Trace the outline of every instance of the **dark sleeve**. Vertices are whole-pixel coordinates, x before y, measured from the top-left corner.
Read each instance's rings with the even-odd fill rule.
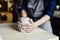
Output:
[[[56,0],[49,0],[51,1],[47,0],[50,2],[48,2],[45,0],[47,3],[45,3],[45,11],[44,12],[52,18],[53,16],[56,4]]]
[[[27,10],[27,0],[22,0],[22,5],[21,9],[23,10]]]
[[[17,6],[18,2],[17,4],[18,0],[13,0],[13,14],[17,14],[18,12],[18,4]]]

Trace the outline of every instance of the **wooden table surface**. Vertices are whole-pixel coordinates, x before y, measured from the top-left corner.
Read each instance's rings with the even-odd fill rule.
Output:
[[[47,32],[40,28],[36,28],[35,30],[30,33],[23,33],[18,31],[16,26],[14,25],[16,24],[10,23],[3,23],[5,24],[0,24],[0,34],[3,40],[59,40],[59,37],[56,36],[52,34]]]

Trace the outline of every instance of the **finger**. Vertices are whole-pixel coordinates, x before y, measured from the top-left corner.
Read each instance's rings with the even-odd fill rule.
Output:
[[[32,25],[33,24],[29,24],[28,26],[27,24],[27,28],[33,28]]]
[[[29,33],[30,32],[34,30],[30,29],[26,29],[25,31]]]
[[[30,27],[26,27],[25,31],[27,32],[31,32],[33,29],[33,28],[29,26]]]
[[[28,27],[25,29],[34,29],[32,27]]]
[[[20,28],[23,27],[21,25],[17,25],[19,29]]]
[[[32,31],[34,29],[31,28],[27,29],[29,28],[24,29],[27,31]]]
[[[24,25],[26,26],[22,26],[22,29],[26,31],[26,32],[30,32],[34,29],[30,26],[32,25]]]
[[[25,30],[26,30],[27,27],[26,26],[22,26],[22,29]]]
[[[21,24],[18,20],[17,25],[20,25],[21,27]]]
[[[18,20],[17,24],[21,24],[20,20],[19,22]]]

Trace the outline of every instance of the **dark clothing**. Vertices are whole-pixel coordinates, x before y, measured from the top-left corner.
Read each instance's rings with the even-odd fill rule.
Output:
[[[46,14],[50,16],[52,19],[54,11],[56,3],[56,0],[44,0],[44,16]],[[18,10],[17,3],[18,5],[17,1],[19,0],[14,0],[13,11],[13,22],[17,22],[18,20]],[[28,11],[27,4],[27,0],[23,0],[22,4],[22,8],[20,9]]]
[[[18,7],[17,3],[18,5],[18,0],[12,0],[14,1],[13,8],[13,17],[12,22],[14,23],[18,21]]]
[[[44,16],[46,14],[50,16],[52,19],[53,16],[56,3],[56,0],[44,0]],[[22,10],[27,10],[28,9],[27,6],[27,1],[25,0],[23,0],[22,5]]]
[[[44,13],[48,14],[52,19],[54,12],[56,4],[56,1],[58,0],[44,0],[44,6],[45,8]]]

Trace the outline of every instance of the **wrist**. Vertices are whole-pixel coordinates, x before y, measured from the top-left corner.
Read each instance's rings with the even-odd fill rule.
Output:
[[[37,21],[32,24],[36,25],[37,28],[40,24],[39,25]]]

